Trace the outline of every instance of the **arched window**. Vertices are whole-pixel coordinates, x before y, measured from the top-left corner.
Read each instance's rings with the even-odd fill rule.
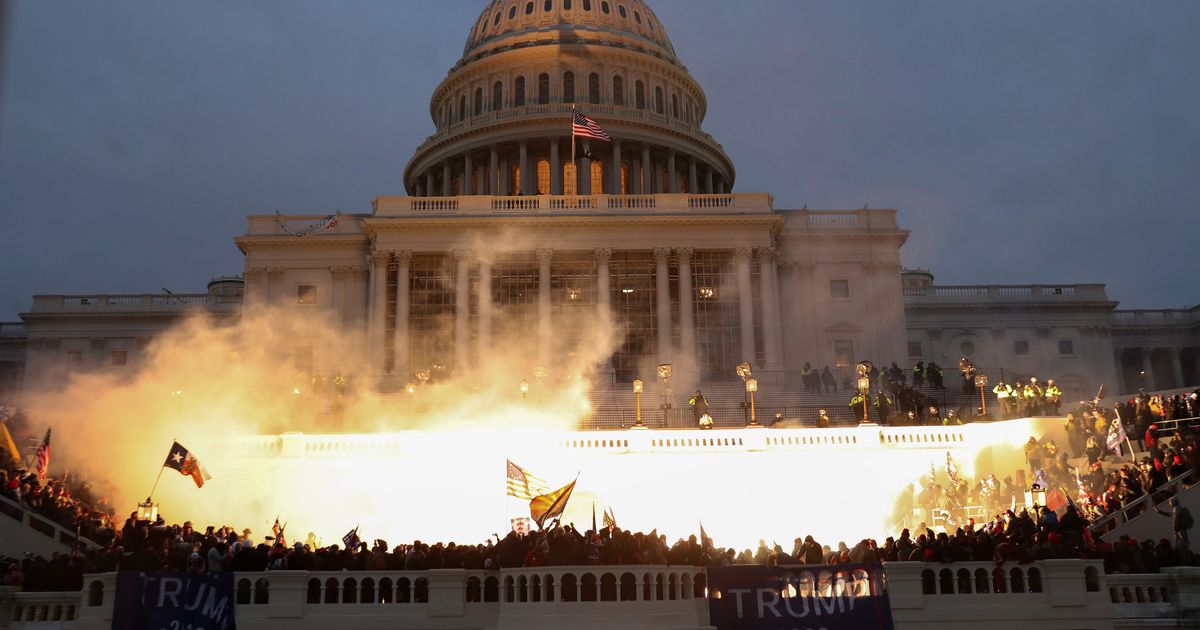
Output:
[[[660,115],[664,114],[664,105],[663,92],[661,87],[655,87],[655,112]]]
[[[510,181],[509,194],[514,196],[521,194],[521,180],[520,163],[515,163],[511,165],[510,174]]]
[[[569,103],[575,102],[575,77],[573,72],[568,71],[563,74],[562,102]]]
[[[508,14],[508,19],[511,20],[515,18],[517,9],[516,5],[515,4],[511,6],[510,7]]]
[[[618,12],[621,18],[626,19],[628,18],[627,12],[625,6],[621,5],[618,5]]]
[[[547,12],[551,11],[552,9],[553,0],[545,0],[544,3],[544,11]]]
[[[544,105],[550,103],[550,79],[548,73],[543,73],[539,75],[538,84],[538,103]]]
[[[465,95],[461,95],[459,105],[459,114],[458,119],[460,122],[464,120],[466,115],[467,109],[467,103]]]
[[[501,17],[502,13],[498,12],[494,15],[493,26],[497,26],[499,24]]]
[[[636,107],[641,110],[647,109],[646,108],[645,89],[644,84],[640,79],[635,84],[635,97]]]
[[[591,11],[592,9],[592,5],[591,0],[583,0],[582,2],[582,6],[584,11]]]
[[[563,9],[568,11],[572,9],[572,0],[564,0],[563,3]]]
[[[604,163],[600,160],[593,160],[590,167],[591,191],[592,194],[603,194],[605,189],[604,184]]]
[[[672,116],[677,119],[680,118],[680,113],[678,100],[678,96],[673,93],[672,97]]]
[[[576,167],[574,161],[568,161],[563,168],[563,191],[564,195],[571,196],[576,195],[578,191],[576,171]]]
[[[604,14],[610,14],[610,6],[608,0],[602,0],[601,5],[601,9]]]
[[[519,77],[514,81],[513,96],[513,102],[515,107],[523,107],[526,103],[526,94],[525,77]]]
[[[612,87],[613,95],[612,99],[614,104],[624,106],[623,79],[619,76],[613,77],[613,83]]]
[[[546,195],[550,194],[550,164],[548,160],[543,159],[538,161],[536,166],[537,182],[537,194],[542,195]]]
[[[530,1],[531,2],[527,2],[525,9],[525,14],[528,15],[532,14],[534,10],[534,2]]]
[[[476,89],[474,96],[473,116],[481,116],[483,112],[483,91],[481,87]]]
[[[642,22],[641,16],[639,12],[634,10],[634,14],[635,22],[640,25]]]
[[[493,87],[492,102],[492,111],[496,111],[501,109],[503,105],[503,86],[502,82],[496,81]]]
[[[600,103],[600,77],[598,73],[590,73],[588,79],[588,102],[594,104]]]

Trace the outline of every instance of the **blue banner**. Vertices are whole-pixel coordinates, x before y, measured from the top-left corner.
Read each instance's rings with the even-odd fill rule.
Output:
[[[232,572],[209,573],[123,572],[118,574],[112,629],[117,630],[235,630],[234,610],[235,600],[234,577]]]
[[[882,567],[878,565],[772,566],[749,565],[745,566],[713,567],[707,569],[709,596],[710,624],[721,630],[893,630],[890,604],[884,587]]]

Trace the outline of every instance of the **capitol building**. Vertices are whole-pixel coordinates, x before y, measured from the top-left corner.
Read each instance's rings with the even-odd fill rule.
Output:
[[[891,209],[821,210],[778,207],[770,192],[739,191],[734,161],[703,127],[709,105],[705,93],[676,54],[665,26],[642,0],[496,0],[471,25],[462,54],[429,99],[433,132],[413,153],[393,193],[375,197],[369,214],[250,216],[247,231],[234,239],[245,258],[244,278],[214,280],[207,295],[38,295],[20,323],[0,325],[0,387],[18,389],[22,382],[71,369],[123,369],[135,365],[155,335],[198,308],[235,320],[244,309],[267,305],[323,315],[369,338],[370,381],[394,391],[433,365],[456,373],[472,370],[500,339],[522,338],[538,365],[554,365],[576,352],[591,327],[612,321],[619,333],[614,352],[595,366],[601,385],[624,388],[637,377],[652,379],[656,365],[671,363],[676,374],[697,385],[735,380],[733,366],[748,361],[761,374],[798,374],[806,363],[845,374],[859,359],[909,368],[916,361],[939,362],[953,383],[957,361],[965,356],[997,378],[1055,377],[1069,398],[1089,398],[1102,383],[1113,393],[1200,383],[1200,310],[1122,311],[1101,283],[942,287],[930,271],[903,268],[903,214]],[[594,119],[611,137],[611,142],[572,137],[573,110]]]

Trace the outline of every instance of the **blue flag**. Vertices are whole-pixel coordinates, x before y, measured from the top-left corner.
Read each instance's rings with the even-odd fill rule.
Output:
[[[202,628],[206,630],[236,630],[234,574],[230,572],[208,573],[122,572],[118,574],[112,626],[113,630],[159,630],[163,628]]]

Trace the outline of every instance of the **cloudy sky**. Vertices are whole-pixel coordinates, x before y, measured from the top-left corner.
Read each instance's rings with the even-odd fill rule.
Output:
[[[1200,181],[1200,49],[1196,38],[1200,1],[1037,1],[653,0],[681,58],[709,94],[707,130],[722,142],[738,167],[737,191],[770,191],[779,207],[833,208],[894,207],[913,234],[903,251],[905,265],[932,268],[940,283],[1104,282],[1125,307],[1175,307],[1197,302],[1195,244]],[[18,0],[9,7],[0,109],[0,322],[16,319],[35,293],[201,292],[210,277],[241,272],[242,258],[230,239],[245,229],[245,214],[275,212],[367,212],[373,196],[402,193],[401,174],[412,151],[432,130],[427,97],[458,57],[483,0],[121,2]]]

